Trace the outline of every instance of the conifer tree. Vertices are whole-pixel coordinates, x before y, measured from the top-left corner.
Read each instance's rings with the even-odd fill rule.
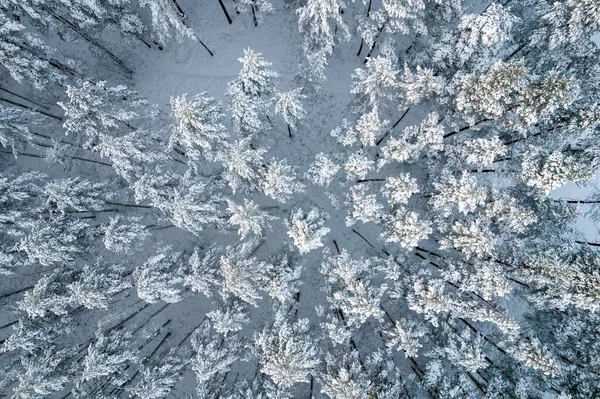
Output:
[[[304,40],[303,49],[308,61],[308,66],[303,71],[306,78],[311,82],[318,83],[325,80],[324,70],[327,63],[327,59],[333,52],[336,38],[336,34],[339,30],[342,40],[349,40],[351,35],[347,26],[344,22],[341,16],[341,11],[345,7],[336,0],[308,0],[305,6],[301,7],[296,10],[298,17],[299,30],[304,36]]]
[[[319,363],[318,352],[314,345],[309,334],[306,334],[308,330],[308,319],[302,319],[291,323],[282,312],[277,312],[271,327],[254,335],[253,349],[259,358],[262,372],[270,376],[274,383],[285,388],[289,387],[299,382],[309,382],[308,377]]]
[[[321,212],[316,208],[312,208],[307,214],[299,208],[292,211],[289,219],[285,223],[288,230],[287,236],[292,238],[294,244],[302,254],[323,246],[322,237],[328,234],[330,229],[324,226],[324,219],[328,216]]]
[[[171,105],[176,123],[173,127],[173,132],[169,141],[169,146],[180,145],[187,156],[199,162],[203,158],[212,160],[215,147],[219,145],[222,141],[226,140],[228,136],[226,128],[222,122],[223,115],[222,110],[222,104],[217,102],[213,97],[209,97],[206,93],[201,93],[189,99],[185,93],[182,97],[171,98]]]

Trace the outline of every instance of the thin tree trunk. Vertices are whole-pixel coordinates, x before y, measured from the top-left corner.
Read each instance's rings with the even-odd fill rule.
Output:
[[[153,207],[149,205],[140,205],[136,204],[124,203],[108,201],[104,201],[105,203],[110,205],[126,207],[137,208],[152,209]]]
[[[387,18],[379,29],[369,50],[366,57],[364,61],[365,64],[371,56],[373,51],[375,48],[376,47],[379,36],[387,24]]]
[[[581,241],[574,241],[579,244],[584,244],[595,247],[600,247],[600,243],[593,242]]]
[[[562,200],[558,199],[560,200],[555,200],[555,202],[564,202],[572,204],[600,204],[600,200]]]
[[[473,124],[474,125],[465,126],[454,131],[446,134],[442,137],[445,138],[451,137],[461,132],[472,129],[472,128],[489,121],[492,119],[485,118]]]
[[[395,122],[393,126],[385,133],[383,137],[379,139],[376,143],[376,144],[378,147],[381,143],[393,130],[404,118],[410,110],[411,108],[411,106],[409,106],[399,119]]]
[[[372,179],[362,179],[356,180],[356,183],[375,182],[382,182],[386,180],[387,179],[378,178],[374,178]]]
[[[35,287],[35,285],[31,285],[31,286],[26,287],[9,293],[0,295],[0,299],[3,299],[10,296],[18,294],[33,288]]]
[[[52,16],[56,19],[62,22],[85,39],[87,41],[97,48],[104,52],[111,59],[125,72],[130,75],[133,74],[133,71],[125,65],[126,64],[105,47],[96,40],[92,38],[73,23],[67,20],[63,16],[52,14]]]
[[[253,4],[251,7],[251,8],[253,19],[253,21],[256,28],[258,25],[257,19],[256,17],[255,8]]]
[[[212,57],[214,56],[213,52],[201,41],[195,33],[194,36],[198,41],[207,51],[210,55]]]
[[[222,0],[218,0],[221,7],[227,19],[229,24],[232,24],[232,20]]]
[[[14,321],[9,323],[2,326],[0,326],[0,330],[4,329],[5,328],[9,327],[18,323],[19,321],[19,319],[18,319]]]
[[[361,36],[361,41],[359,49],[357,53],[357,56],[360,56],[361,53],[363,48],[364,42],[364,40]],[[369,0],[366,17],[369,18],[372,4],[372,0]]]
[[[525,44],[522,44],[509,55],[504,61],[506,62],[513,58],[516,55],[525,48]]]
[[[59,121],[63,121],[63,118],[49,113],[38,109],[33,107],[18,103],[8,99],[0,98],[0,101],[3,101],[9,104],[38,113],[45,116],[55,119]]]
[[[112,167],[112,165],[111,164],[100,161],[93,160],[79,157],[75,156],[63,155],[65,157],[71,159],[83,161],[97,164],[105,166]],[[40,155],[28,153],[17,153],[18,156],[34,157],[35,158],[44,159],[46,158]],[[3,151],[0,151],[0,153],[15,155],[11,152]]]
[[[338,245],[336,240],[333,240],[334,245],[336,249],[338,256],[341,253]]]
[[[152,304],[146,303],[144,306],[133,313],[129,316],[127,317],[111,328],[111,330],[115,329],[123,325],[128,321],[130,320],[138,314],[150,306]]]
[[[182,18],[185,18],[185,14],[184,12],[179,5],[176,0],[172,0],[177,9],[180,14]]]
[[[49,110],[49,107],[45,106],[27,98],[16,93],[7,89],[0,87],[0,91],[1,90],[14,96],[21,99],[29,102],[39,107]]]
[[[375,247],[362,235],[354,229],[351,230],[356,234],[368,244],[371,248],[375,249]]]

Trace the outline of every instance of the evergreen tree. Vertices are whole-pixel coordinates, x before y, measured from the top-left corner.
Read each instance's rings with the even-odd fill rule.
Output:
[[[253,349],[259,358],[262,372],[270,376],[274,383],[284,388],[289,387],[298,382],[309,382],[308,377],[320,362],[317,351],[308,332],[308,319],[302,319],[291,323],[282,312],[277,312],[271,327],[254,335]]]
[[[294,244],[302,254],[323,246],[322,237],[328,234],[330,229],[324,226],[324,220],[327,216],[319,211],[317,208],[312,208],[307,214],[299,208],[292,211],[289,220],[284,221],[288,230],[287,236],[292,238]]]
[[[262,22],[263,18],[263,14],[273,13],[275,10],[273,6],[269,0],[240,0],[239,3],[241,6],[237,9],[247,13],[248,11],[252,13],[254,25],[257,26],[259,22]]]
[[[259,187],[261,167],[263,163],[263,155],[267,150],[254,148],[251,143],[252,135],[244,138],[238,139],[231,143],[226,142],[216,156],[216,160],[222,162],[225,168],[224,177],[234,193],[241,189],[245,191],[255,190]]]
[[[137,360],[138,356],[135,350],[131,349],[131,335],[121,330],[112,329],[108,331],[96,330],[95,341],[89,345],[86,356],[84,358],[83,371],[78,384],[84,383],[94,379],[112,377],[110,380],[113,385],[118,385],[126,381],[126,376],[125,371],[128,364]]]
[[[149,303],[155,303],[162,300],[168,303],[174,303],[178,302],[182,299],[181,292],[179,285],[183,280],[177,271],[182,254],[180,253],[171,253],[171,247],[164,247],[159,250],[157,255],[151,257],[142,265],[137,267],[133,272],[133,276],[139,297]]]
[[[292,136],[291,129],[297,129],[298,124],[307,116],[301,101],[308,97],[302,94],[303,88],[298,88],[287,92],[279,92],[275,94],[275,105],[274,110],[276,114],[281,114],[288,127],[288,132],[290,137]]]
[[[311,166],[307,171],[304,176],[308,180],[315,184],[326,187],[330,185],[334,177],[340,169],[339,165],[331,160],[323,153],[319,153],[315,156],[315,160]]]
[[[168,396],[174,386],[183,376],[183,372],[187,363],[177,354],[175,350],[171,350],[164,358],[158,359],[153,359],[140,365],[140,369],[141,379],[131,391],[131,394],[140,398],[154,399],[161,398]]]
[[[14,80],[20,83],[31,83],[36,89],[41,90],[51,85],[62,85],[68,77],[75,77],[75,62],[60,56],[57,52],[49,47],[36,35],[25,31],[26,27],[20,23],[10,18],[3,10],[0,14],[0,36],[2,44],[0,48],[0,62]]]
[[[304,191],[304,185],[296,180],[295,175],[295,168],[287,164],[286,160],[279,161],[274,159],[266,164],[266,168],[261,179],[261,187],[264,194],[280,202],[284,203],[290,200],[294,195]]]
[[[228,201],[228,206],[227,210],[229,214],[228,225],[231,226],[239,226],[238,235],[240,235],[242,240],[251,232],[258,236],[263,236],[263,230],[270,228],[268,222],[277,218],[266,212],[261,210],[259,206],[249,199],[244,199],[244,203],[240,205],[236,205],[233,201]]]
[[[345,6],[336,0],[308,0],[305,6],[301,7],[296,10],[298,17],[299,30],[304,36],[303,50],[308,60],[308,66],[303,71],[306,78],[310,81],[317,83],[325,80],[324,69],[327,64],[327,57],[331,56],[335,44],[336,34],[339,31],[343,40],[349,40],[351,35],[347,26],[344,22],[341,16],[341,12]]]
[[[280,76],[275,72],[267,68],[273,65],[262,58],[260,53],[256,53],[250,49],[244,51],[244,57],[238,59],[243,65],[241,70],[236,79],[228,84],[228,94],[231,98],[231,105],[230,105],[234,127],[236,131],[244,135],[263,133],[266,129],[270,128],[270,121],[267,119],[270,114],[269,103],[269,97],[275,92],[275,80]]]
[[[37,125],[41,123],[43,119],[33,112],[12,107],[8,107],[0,106],[0,143],[3,147],[10,148],[16,158],[19,152],[23,150],[27,144],[33,140],[34,136],[29,127]]]
[[[186,94],[179,97],[171,98],[171,105],[176,123],[172,129],[172,134],[169,141],[169,146],[180,145],[185,152],[186,156],[200,162],[204,157],[208,160],[212,160],[215,147],[219,145],[222,141],[226,140],[228,136],[226,128],[222,122],[223,115],[222,110],[222,104],[215,101],[214,97],[209,97],[205,92],[194,96],[189,100]]]

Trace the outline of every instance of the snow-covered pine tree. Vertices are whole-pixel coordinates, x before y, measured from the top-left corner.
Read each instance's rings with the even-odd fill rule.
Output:
[[[135,397],[147,399],[156,399],[163,398],[169,395],[172,389],[181,379],[187,362],[180,355],[176,353],[176,349],[171,349],[164,357],[158,358],[152,358],[143,362],[140,366],[140,370],[141,378],[130,393]]]
[[[349,40],[351,36],[348,28],[341,16],[344,5],[336,0],[308,0],[306,4],[296,10],[298,17],[299,30],[304,36],[304,40],[303,49],[308,61],[308,65],[302,68],[304,75],[308,80],[317,84],[325,80],[325,67],[327,64],[327,58],[332,55],[336,37],[339,34],[343,40]]]
[[[238,190],[249,191],[256,190],[260,186],[261,171],[263,163],[263,155],[267,150],[260,148],[256,148],[251,144],[252,136],[248,136],[244,138],[237,139],[231,143],[225,142],[222,147],[216,155],[215,159],[224,164],[225,170],[223,176],[235,194]]]
[[[188,157],[198,162],[205,158],[209,161],[213,159],[215,147],[228,138],[227,130],[222,121],[224,115],[222,111],[223,107],[221,103],[209,96],[205,92],[188,98],[186,94],[179,97],[171,98],[171,105],[174,118],[176,122],[172,129],[172,133],[169,142],[169,146],[179,145]]]
[[[275,103],[274,110],[276,114],[281,114],[288,127],[288,132],[290,139],[292,136],[292,130],[296,129],[299,123],[307,116],[303,106],[302,101],[308,97],[302,94],[303,88],[298,88],[287,92],[276,92],[274,100]]]
[[[284,255],[275,256],[268,261],[269,265],[263,288],[271,298],[277,299],[280,303],[284,303],[290,301],[294,298],[299,301],[299,287],[302,282],[300,279],[303,267],[303,264],[285,253]]]
[[[77,176],[76,178],[58,179],[52,180],[46,183],[42,190],[42,194],[45,199],[46,204],[50,212],[60,212],[64,214],[67,211],[86,212],[103,209],[105,202],[101,199],[106,185],[105,183],[93,183],[89,180],[80,180]]]
[[[387,242],[393,242],[398,243],[401,247],[406,248],[416,247],[420,241],[428,238],[433,231],[431,223],[425,220],[419,220],[419,216],[417,213],[408,211],[403,207],[399,206],[389,213],[384,214],[381,222],[383,230],[381,234],[382,239]]]
[[[209,322],[204,322],[196,331],[192,336],[191,341],[194,354],[191,361],[192,369],[195,372],[198,385],[197,392],[199,397],[204,397],[204,394],[208,394],[206,385],[216,376],[228,373],[232,364],[240,358],[242,346],[239,338],[234,336],[223,338],[220,336],[211,334]]]
[[[272,126],[268,118],[271,112],[269,108],[270,104],[270,97],[275,91],[275,82],[279,75],[268,68],[273,64],[264,60],[261,55],[249,48],[244,51],[244,57],[238,59],[242,64],[242,68],[236,79],[228,84],[228,95],[231,99],[230,109],[235,130],[245,136],[247,135],[263,133]]]
[[[216,190],[222,186],[216,179],[209,179],[205,180],[193,177],[190,173],[186,173],[181,179],[179,184],[169,195],[156,205],[168,216],[174,225],[197,235],[207,226],[217,225],[224,216],[221,207],[227,200]]]
[[[186,38],[194,40],[198,40],[193,31],[188,27],[184,21],[184,15],[175,1],[171,0],[138,0],[139,6],[148,8],[151,14],[151,20],[155,38],[162,43],[166,43],[172,39],[180,41]]]
[[[122,253],[129,254],[133,252],[134,248],[139,249],[138,245],[151,235],[149,230],[141,221],[141,217],[134,217],[124,218],[119,215],[110,218],[107,224],[102,225],[102,230],[104,246],[109,250],[116,253]]]
[[[11,397],[15,399],[36,399],[46,397],[62,390],[69,381],[69,370],[66,369],[65,362],[68,358],[69,352],[65,350],[59,351],[46,350],[38,356],[34,357],[21,357],[21,364],[23,368],[19,373],[14,373],[18,383],[13,389],[13,394]]]
[[[21,238],[15,247],[16,251],[23,252],[27,255],[29,264],[39,263],[43,266],[50,266],[59,263],[68,263],[74,261],[74,255],[80,252],[84,249],[86,242],[85,237],[83,233],[88,226],[86,223],[80,220],[70,220],[63,216],[48,220],[41,218],[26,222],[24,226],[29,232]]]
[[[0,145],[11,150],[14,156],[17,157],[19,152],[23,150],[27,144],[33,141],[34,135],[29,128],[38,125],[43,121],[42,117],[34,112],[14,107],[7,107],[0,105]]]
[[[223,281],[220,288],[223,296],[227,296],[231,294],[252,305],[257,307],[257,301],[263,299],[258,291],[263,289],[266,275],[268,272],[269,264],[265,262],[259,261],[252,255],[258,244],[257,241],[250,240],[242,242],[237,245],[227,247],[225,255],[221,256],[219,262],[220,267],[219,271]]]
[[[456,249],[463,252],[468,260],[473,255],[479,258],[493,254],[495,245],[495,238],[489,230],[487,226],[477,221],[465,222],[467,221],[457,221],[451,226],[450,230],[440,242],[440,249]]]
[[[242,330],[244,326],[249,322],[248,314],[246,305],[238,301],[228,301],[222,306],[214,309],[206,315],[211,322],[213,328],[220,334],[227,336],[231,332],[236,332]]]
[[[125,276],[126,274],[124,266],[117,264],[107,264],[101,258],[92,265],[85,265],[74,280],[66,286],[71,300],[78,305],[90,309],[94,309],[101,308],[106,309],[115,295],[131,287],[131,282]]]
[[[323,246],[322,238],[329,233],[330,229],[324,226],[324,222],[327,216],[316,208],[312,208],[307,214],[302,209],[298,208],[291,212],[289,219],[284,222],[288,230],[287,234],[293,241],[293,243],[301,254],[308,252],[312,250]]]
[[[328,299],[334,308],[341,310],[349,326],[361,326],[371,317],[381,321],[384,313],[381,308],[380,301],[387,288],[385,284],[378,286],[371,282],[373,274],[372,262],[368,259],[352,259],[344,248],[340,254],[329,258],[321,266],[320,272],[331,286],[331,293]]]
[[[91,380],[112,377],[108,380],[114,385],[118,385],[126,381],[126,376],[125,371],[128,364],[137,360],[138,356],[137,351],[132,348],[131,342],[132,338],[130,333],[117,329],[103,331],[99,329],[96,332],[94,342],[88,346],[86,355],[84,359],[83,370],[79,380],[76,384],[84,384]]]
[[[305,174],[304,177],[308,180],[315,184],[326,187],[330,185],[334,177],[340,169],[339,165],[329,158],[323,153],[319,153],[315,156],[315,160]]]
[[[309,382],[309,376],[320,363],[318,350],[315,346],[312,337],[309,332],[309,319],[303,319],[296,321],[292,321],[281,311],[277,311],[271,326],[259,332],[254,334],[252,348],[258,357],[262,372],[268,375],[276,385],[287,388],[299,382]]]
[[[346,226],[352,226],[358,221],[364,223],[373,222],[378,223],[383,213],[383,207],[377,200],[377,196],[374,194],[367,194],[369,187],[365,185],[356,185],[350,189],[350,190],[344,203],[349,207],[348,215],[346,217]]]
[[[174,303],[179,302],[182,298],[180,285],[183,280],[179,273],[180,268],[179,264],[183,255],[182,253],[173,252],[171,247],[165,247],[158,250],[158,254],[149,258],[144,264],[137,267],[133,272],[133,276],[138,295],[140,298],[149,303],[155,303],[162,300],[168,303]]]
[[[206,249],[202,253],[199,248],[195,248],[192,254],[189,258],[186,264],[181,267],[181,273],[183,276],[183,285],[191,287],[192,292],[200,292],[210,298],[220,284],[217,274],[219,266],[218,248],[214,246]]]
[[[397,176],[390,176],[385,179],[385,182],[381,189],[383,196],[387,198],[388,202],[392,205],[407,204],[412,196],[420,192],[417,180],[407,173],[402,173]]]
[[[0,13],[0,40],[2,44],[0,48],[0,63],[9,73],[14,80],[20,83],[30,83],[37,89],[41,90],[51,85],[61,86],[69,78],[77,77],[75,70],[75,61],[63,57],[54,50],[47,46],[41,38],[33,33],[26,32],[26,26],[11,18],[3,9]]]
[[[228,226],[239,226],[238,233],[242,240],[251,232],[258,236],[262,236],[264,230],[268,230],[270,228],[269,221],[277,219],[276,217],[263,210],[256,204],[253,201],[246,198],[242,204],[238,205],[229,200],[227,211],[229,213]]]
[[[396,97],[399,84],[397,76],[398,72],[394,67],[390,59],[382,56],[378,56],[373,58],[369,58],[366,63],[365,69],[357,68],[352,76],[353,82],[353,86],[350,92],[355,95],[354,103],[358,110],[364,110],[369,107],[375,111],[381,104],[385,100],[390,100]]]
[[[487,197],[486,189],[478,185],[474,177],[464,170],[459,180],[448,171],[442,173],[439,183],[434,183],[434,186],[437,191],[431,198],[431,202],[434,209],[438,211],[444,216],[449,216],[456,207],[460,213],[467,214],[473,212],[480,206],[485,204]]]
[[[265,169],[262,173],[261,182],[261,188],[264,194],[282,203],[285,203],[290,200],[293,196],[304,191],[304,185],[296,180],[295,167],[288,165],[287,160],[277,160],[273,159],[265,164]]]
[[[83,142],[84,146],[91,148],[97,146],[101,135],[113,137],[123,136],[135,130],[148,126],[147,124],[157,116],[157,110],[135,92],[122,85],[107,88],[106,81],[93,82],[85,81],[78,85],[67,87],[68,102],[58,102],[64,110],[66,119],[63,125],[67,135],[71,134]],[[81,136],[85,135],[85,142]]]

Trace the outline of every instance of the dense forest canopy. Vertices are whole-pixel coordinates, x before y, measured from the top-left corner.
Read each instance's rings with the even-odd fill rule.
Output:
[[[599,0],[25,0],[0,1],[0,397],[27,399],[199,398],[260,399],[317,398],[344,399],[448,398],[581,399],[600,398],[600,238],[596,238],[600,193],[593,183],[600,166],[600,49],[593,39],[600,33]],[[582,196],[563,197],[560,190],[576,184]]]

